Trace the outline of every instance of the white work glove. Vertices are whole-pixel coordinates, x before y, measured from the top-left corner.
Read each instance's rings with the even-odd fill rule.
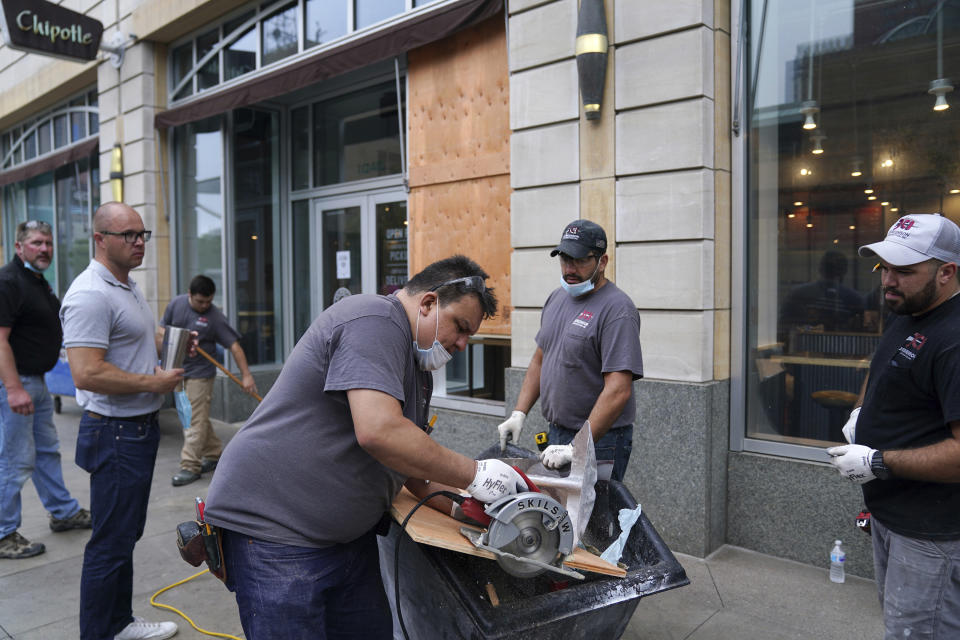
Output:
[[[549,445],[540,455],[540,460],[544,467],[548,469],[558,469],[572,462],[573,450],[573,445]]]
[[[848,443],[854,444],[857,419],[861,410],[861,407],[856,407],[851,412],[847,422],[842,429],[843,434]]]
[[[863,445],[849,444],[826,449],[827,454],[832,458],[828,461],[835,466],[841,475],[858,484],[863,484],[876,478],[871,468],[871,460],[873,455],[877,450]]]
[[[508,419],[498,425],[498,429],[500,442],[500,448],[501,454],[503,454],[509,437],[515,445],[519,443],[519,439],[526,413],[518,410],[514,410]]]
[[[515,469],[501,460],[495,459],[485,459],[477,462],[477,470],[473,480],[466,490],[474,498],[483,503],[490,503],[504,496],[511,495],[529,490],[526,483]]]

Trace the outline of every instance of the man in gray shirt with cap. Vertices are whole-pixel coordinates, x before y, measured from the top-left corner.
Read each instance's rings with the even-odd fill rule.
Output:
[[[960,226],[937,214],[903,216],[891,227],[884,241],[860,247],[859,255],[878,258],[884,303],[895,315],[882,336],[874,354],[861,398],[843,432],[850,444],[827,449],[830,461],[843,476],[861,485],[865,502],[870,512],[876,579],[888,638],[960,638],[960,408],[960,285],[957,274],[960,257]]]
[[[636,307],[629,297],[604,275],[608,261],[606,235],[602,227],[588,220],[576,220],[565,226],[560,242],[550,255],[560,256],[561,286],[550,294],[542,310],[540,331],[536,335],[537,348],[532,358],[511,416],[498,426],[502,450],[508,439],[518,441],[525,417],[539,397],[543,415],[549,424],[549,445],[541,454],[541,460],[546,468],[559,468],[571,462],[573,451],[571,441],[584,423],[589,423],[595,444],[599,479],[623,480],[632,448],[632,425],[636,411],[632,382],[644,375],[639,337],[640,319]]]

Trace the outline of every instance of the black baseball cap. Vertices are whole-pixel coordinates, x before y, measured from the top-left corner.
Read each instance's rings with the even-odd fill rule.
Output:
[[[573,258],[583,258],[591,254],[602,255],[606,252],[607,244],[606,235],[602,227],[588,220],[575,220],[567,225],[564,230],[560,242],[550,255],[555,258],[560,252]]]

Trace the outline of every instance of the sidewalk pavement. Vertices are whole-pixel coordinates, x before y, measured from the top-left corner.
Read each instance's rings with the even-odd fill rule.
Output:
[[[726,545],[706,559],[676,554],[691,580],[691,585],[641,599],[623,640],[876,640],[884,636],[874,581],[851,577],[841,586],[829,582],[827,570]],[[0,559],[0,640],[54,640],[78,638],[79,587],[83,550],[90,531],[53,532],[31,481],[23,490],[23,521],[20,531],[29,540],[45,543],[46,553],[24,560]],[[172,612],[153,608],[148,601],[156,591],[198,572],[180,558],[176,545],[175,525],[194,516],[193,498],[206,495],[210,474],[185,487],[172,487],[170,479],[177,469],[182,438],[175,410],[164,410],[161,415],[162,434],[145,532],[135,551],[134,614],[152,621],[176,620],[181,630],[176,637],[185,640],[209,639]],[[233,597],[215,577],[207,574],[158,596],[157,601],[177,607],[203,629],[244,638]],[[73,400],[64,398],[62,413],[56,416],[66,484],[82,506],[89,507],[89,476],[72,462],[80,410]],[[238,426],[214,422],[219,436],[227,442]],[[824,549],[825,564],[829,549]]]

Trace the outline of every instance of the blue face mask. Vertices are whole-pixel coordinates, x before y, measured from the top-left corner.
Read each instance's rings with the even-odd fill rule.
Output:
[[[590,292],[595,288],[594,279],[599,268],[600,260],[599,257],[594,271],[588,279],[582,282],[575,284],[569,284],[561,275],[561,286],[573,297],[580,297]]]
[[[434,371],[444,366],[453,356],[446,350],[438,340],[439,322],[439,298],[437,298],[437,324],[434,341],[430,348],[426,349],[420,348],[416,337],[419,335],[419,323],[420,315],[419,310],[417,315],[416,334],[413,343],[415,350],[415,357],[421,369],[425,371]]]

